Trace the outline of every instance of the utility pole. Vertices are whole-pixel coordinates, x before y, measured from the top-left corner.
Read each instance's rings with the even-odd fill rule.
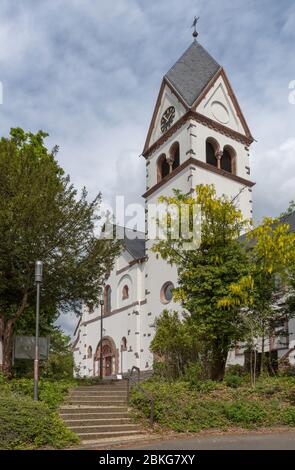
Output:
[[[35,281],[37,289],[36,300],[36,322],[35,345],[35,349],[34,372],[34,400],[38,401],[38,390],[39,368],[39,326],[40,304],[40,292],[43,274],[43,265],[42,261],[36,261],[35,266]]]
[[[103,363],[102,348],[103,330],[103,313],[104,299],[104,295],[102,292],[100,300],[101,311],[101,315],[100,332],[100,379],[103,379]]]

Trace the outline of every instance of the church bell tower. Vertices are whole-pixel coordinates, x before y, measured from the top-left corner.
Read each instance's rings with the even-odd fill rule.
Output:
[[[214,184],[218,196],[224,194],[235,199],[245,219],[252,219],[252,189],[255,184],[251,181],[250,168],[249,149],[253,139],[231,85],[223,68],[196,39],[196,28],[193,35],[194,40],[183,54],[170,69],[163,78],[146,139],[143,154],[146,161],[146,189],[144,195],[147,215],[149,204],[156,204],[161,196],[171,196],[175,188],[189,194],[198,184]],[[175,267],[169,265],[150,250],[155,240],[148,240],[148,231],[146,226],[146,252],[147,258],[145,279],[147,306],[147,316],[143,320],[142,331],[149,331],[155,317],[165,309],[178,310],[180,305],[173,304],[173,300],[165,297],[165,286],[175,286],[177,282],[177,273]],[[148,339],[143,338],[143,348],[148,347]]]

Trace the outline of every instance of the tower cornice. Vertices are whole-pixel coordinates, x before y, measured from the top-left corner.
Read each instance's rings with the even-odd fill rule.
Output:
[[[164,185],[170,180],[183,170],[191,165],[204,169],[210,172],[226,178],[241,184],[247,187],[252,188],[256,183],[252,181],[238,176],[221,169],[219,169],[209,164],[195,158],[191,157],[184,162],[179,166],[171,173],[164,178],[159,182],[147,190],[142,196],[144,198],[148,197]]]
[[[195,111],[189,110],[164,134],[155,142],[148,148],[143,151],[142,155],[147,158],[155,151],[160,147],[180,128],[189,120],[193,120],[207,127],[217,131],[226,136],[249,147],[253,143],[254,139],[251,135],[247,136],[240,133],[201,114]]]

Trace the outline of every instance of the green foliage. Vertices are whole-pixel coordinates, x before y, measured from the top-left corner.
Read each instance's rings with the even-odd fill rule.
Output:
[[[24,332],[32,329],[35,300],[34,273],[34,263],[38,258],[44,262],[44,281],[41,296],[41,306],[40,319],[42,328],[52,324],[60,312],[73,311],[80,314],[82,301],[93,303],[94,307],[98,302],[99,294],[105,275],[112,267],[114,258],[120,249],[118,242],[96,238],[95,231],[101,198],[99,193],[91,203],[84,187],[80,196],[56,160],[57,146],[50,153],[43,142],[48,135],[41,131],[33,134],[18,128],[11,130],[9,138],[1,138],[0,143],[0,334],[3,339],[3,368],[6,375],[10,375],[12,336],[17,328]]]
[[[246,427],[250,426],[254,427],[260,424],[266,424],[268,416],[268,414],[263,405],[263,404],[254,401],[238,400],[233,403],[229,403],[224,405],[224,412],[227,419],[231,422],[235,424],[242,424]]]
[[[193,386],[196,384],[198,384],[203,377],[204,373],[202,365],[200,361],[198,362],[190,362],[186,365],[185,370],[183,377],[184,380],[189,383]]]
[[[220,404],[214,402],[207,404],[205,409],[201,400],[198,400],[196,392],[190,390],[189,384],[182,382],[165,382],[151,382],[148,388],[155,397],[155,419],[161,426],[166,427],[179,432],[195,432],[212,427],[224,427],[225,421],[220,413]],[[139,409],[148,419],[149,415],[149,404],[145,398],[140,392],[133,389],[131,399],[131,404]]]
[[[39,400],[45,403],[50,408],[55,410],[60,405],[67,394],[69,389],[76,381],[57,380],[53,381],[47,380],[39,380]],[[29,397],[33,397],[33,391],[34,383],[33,379],[22,378],[24,379],[12,379],[9,383],[10,390],[21,395]]]
[[[265,218],[262,224],[249,232],[243,243],[239,237],[242,231],[249,228],[249,224],[243,220],[241,211],[236,208],[235,201],[223,196],[217,197],[214,186],[198,185],[193,194],[183,194],[176,190],[173,197],[163,197],[159,200],[167,205],[172,205],[178,209],[164,218],[168,228],[168,236],[154,245],[153,250],[170,263],[176,265],[178,272],[178,287],[173,291],[174,300],[181,302],[194,329],[192,334],[197,334],[199,342],[207,345],[206,359],[209,360],[211,378],[219,380],[223,378],[227,355],[230,348],[240,341],[246,341],[250,350],[257,349],[258,339],[262,337],[262,349],[261,372],[264,366],[264,345],[266,337],[280,336],[281,332],[275,325],[284,318],[291,318],[295,313],[295,295],[290,301],[290,309],[272,308],[283,287],[278,285],[278,276],[282,282],[291,282],[295,292],[295,235],[284,220]],[[174,233],[180,215],[181,221],[185,205],[191,215],[198,207],[201,212],[201,242],[187,249],[185,237],[175,238]],[[294,204],[285,215],[289,217]],[[252,370],[252,375],[255,384],[256,377]]]
[[[209,391],[216,389],[217,383],[207,378],[208,375],[206,370],[204,370],[204,361],[200,361],[192,363],[191,361],[186,367],[184,375],[183,376],[183,380],[188,383],[191,390],[202,391],[202,392]]]
[[[245,368],[242,366],[238,364],[234,364],[236,365],[229,365],[226,369],[226,371],[225,376],[229,374],[232,375],[236,375],[242,377],[243,377],[246,375]]]
[[[43,446],[48,446],[56,448],[63,448],[79,442],[78,437],[73,433],[67,429],[62,421],[55,412],[51,411],[46,404],[39,402],[35,402],[30,398],[12,394],[0,396],[0,450],[29,449],[39,448]]]
[[[74,362],[73,356],[70,336],[64,335],[60,329],[55,327],[52,331],[50,338],[50,349],[48,361],[46,361],[42,374],[44,378],[45,377],[57,380],[64,379],[69,379],[73,378]]]
[[[187,322],[180,320],[179,316],[177,312],[168,312],[166,309],[156,321],[156,332],[151,344],[150,349],[160,360],[156,367],[156,372],[164,377],[180,377],[184,372],[187,365],[190,361],[198,360],[198,356],[200,351],[200,345],[197,340],[197,336],[193,334],[192,330],[189,326]]]
[[[282,416],[283,422],[283,424],[290,426],[295,427],[295,406],[289,406],[285,408],[283,412],[283,418]]]
[[[240,387],[243,383],[246,383],[249,378],[249,377],[246,373],[244,368],[241,366],[237,364],[238,365],[232,365],[228,367],[227,367],[224,378],[224,382],[227,386],[232,388],[236,388]]]
[[[229,286],[228,293],[218,304],[226,309],[233,305],[243,307],[243,323],[245,327],[245,333],[244,337],[251,351],[257,349],[260,339],[262,348],[261,368],[260,373],[264,371],[265,357],[265,338],[270,337],[281,336],[283,330],[275,326],[280,323],[284,323],[295,315],[295,309],[291,304],[293,299],[289,299],[290,308],[282,307],[277,300],[285,293],[286,285],[292,283],[292,274],[295,263],[295,233],[290,231],[290,227],[284,220],[291,212],[287,212],[282,220],[269,218],[264,218],[263,223],[247,234],[249,266],[247,275],[239,279]],[[253,370],[252,374],[254,384],[256,371]]]
[[[32,399],[33,395],[33,379],[14,379],[7,381],[4,376],[0,374],[0,450],[25,449],[32,449],[39,448],[44,446],[58,448],[63,448],[79,442],[77,435],[71,432],[64,424],[57,414],[57,409],[67,394],[70,386],[73,386],[74,381],[45,381],[41,380],[39,384],[39,401],[36,402]]]
[[[210,366],[210,377],[214,379],[222,379],[228,352],[233,343],[243,338],[243,324],[238,306],[232,305],[225,310],[219,303],[226,295],[230,285],[248,274],[248,260],[244,247],[236,240],[241,231],[247,224],[242,219],[242,214],[235,206],[233,201],[224,196],[218,198],[213,186],[199,185],[193,195],[185,195],[177,191],[173,197],[162,198],[162,202],[178,206],[180,211],[184,203],[192,211],[199,207],[202,215],[201,234],[201,242],[195,249],[185,250],[184,239],[174,240],[171,236],[159,242],[152,248],[169,262],[177,266],[179,287],[174,290],[174,299],[181,302],[185,310],[189,312],[188,319],[189,325],[196,340],[206,344]]]
[[[239,375],[231,374],[226,374],[224,380],[227,386],[233,388],[237,388],[243,383],[243,379]]]
[[[284,425],[295,426],[295,379],[291,377],[259,379],[257,385],[257,389],[253,389],[247,379],[246,375],[237,390],[222,383],[198,380],[193,388],[190,382],[178,381],[168,381],[153,379],[146,381],[143,385],[155,399],[155,419],[156,427],[182,432],[197,432],[204,429],[224,429],[236,427],[243,428],[253,428],[278,425]],[[148,419],[150,410],[149,404],[143,394],[136,390],[132,390],[131,403],[137,411],[139,418]],[[242,379],[237,375],[238,379]]]

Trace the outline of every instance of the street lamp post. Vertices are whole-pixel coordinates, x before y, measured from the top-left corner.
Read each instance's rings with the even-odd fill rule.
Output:
[[[101,313],[100,332],[100,379],[103,379],[103,363],[102,348],[103,330],[103,311],[104,301],[104,297],[103,292],[100,299]]]
[[[36,261],[35,266],[35,281],[37,289],[36,300],[36,322],[35,345],[35,349],[34,372],[34,400],[38,400],[38,387],[39,365],[39,325],[40,303],[40,290],[42,281],[43,273],[43,265],[42,261]]]

